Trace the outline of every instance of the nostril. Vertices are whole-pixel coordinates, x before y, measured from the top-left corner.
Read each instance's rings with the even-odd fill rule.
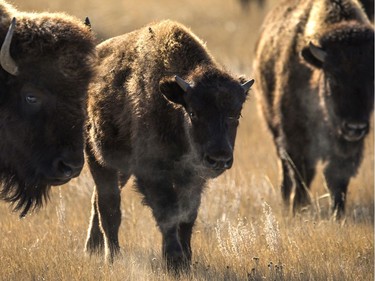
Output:
[[[218,156],[206,155],[204,159],[205,161],[206,166],[207,166],[214,169],[218,169],[222,170],[223,169],[230,169],[233,163],[233,158],[231,155],[230,157],[219,155],[221,156]]]
[[[209,156],[210,155],[206,155],[205,157],[205,161],[208,165],[208,166],[212,167],[216,167],[217,165],[217,161]]]
[[[58,177],[65,178],[71,178],[77,175],[80,171],[82,167],[82,165],[78,163],[69,162],[62,158],[56,158],[54,162],[54,168],[58,176]]]
[[[229,157],[231,158],[225,162],[225,168],[227,169],[231,168],[231,167],[233,163],[233,157]]]
[[[58,165],[58,170],[65,176],[63,177],[70,178],[71,178],[73,174],[73,168],[68,164],[63,161],[60,161]]]

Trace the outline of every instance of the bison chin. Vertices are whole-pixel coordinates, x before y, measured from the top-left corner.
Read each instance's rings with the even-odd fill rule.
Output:
[[[40,208],[43,204],[48,199],[48,195],[51,185],[43,183],[36,179],[30,182],[26,182],[18,179],[14,176],[3,175],[1,179],[2,183],[2,188],[0,194],[0,198],[6,201],[12,203],[14,211],[21,211],[20,218],[24,218],[30,210],[34,210]]]

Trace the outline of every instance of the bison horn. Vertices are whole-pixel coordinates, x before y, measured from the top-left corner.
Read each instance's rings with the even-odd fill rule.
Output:
[[[248,91],[254,83],[255,82],[253,78],[252,80],[250,80],[242,84],[241,85],[241,86],[246,94]]]
[[[183,91],[187,92],[191,87],[189,83],[188,83],[184,80],[178,76],[176,75],[174,76],[175,80],[179,86],[183,89]]]
[[[91,31],[91,23],[88,16],[87,18],[86,16],[84,23]]]
[[[4,70],[11,74],[15,76],[18,74],[18,67],[14,60],[13,59],[10,54],[10,47],[16,23],[16,18],[13,18],[10,26],[7,33],[4,41],[1,48],[0,55],[0,64]]]
[[[325,52],[322,48],[315,45],[311,42],[309,44],[309,48],[313,56],[321,62],[323,63],[324,62],[327,55],[326,50]]]

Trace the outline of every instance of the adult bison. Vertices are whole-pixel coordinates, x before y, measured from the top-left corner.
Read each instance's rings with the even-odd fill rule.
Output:
[[[325,163],[324,174],[333,202],[333,209],[338,219],[344,212],[347,189],[350,178],[356,174],[361,161],[365,137],[369,130],[369,121],[373,110],[374,88],[374,30],[358,2],[347,0],[286,0],[270,13],[265,21],[256,51],[255,74],[258,83],[257,92],[260,102],[260,106],[275,142],[281,163],[282,181],[281,187],[283,200],[288,204],[294,187],[295,191],[293,206],[295,211],[309,203],[308,189],[315,173],[317,162],[322,159]]]
[[[118,233],[121,220],[119,181],[124,183],[134,174],[137,189],[144,197],[144,202],[152,209],[153,215],[162,234],[162,252],[168,268],[177,269],[189,264],[192,255],[190,244],[193,226],[196,219],[203,188],[208,179],[217,177],[232,166],[236,133],[242,107],[253,80],[245,82],[241,79],[234,78],[219,68],[200,40],[185,27],[172,21],[163,21],[125,35],[110,39],[97,47],[98,55],[98,73],[89,90],[88,107],[88,119],[87,160],[96,185],[93,196],[92,215],[86,248],[90,253],[105,250],[106,255],[111,261],[119,250]]]
[[[55,14],[45,13],[35,14],[19,12],[5,2],[0,1],[0,39],[2,43],[0,55],[0,174],[0,198],[12,203],[15,210],[21,210],[22,217],[31,209],[41,206],[48,195],[50,186],[63,184],[79,174],[84,163],[83,148],[83,127],[85,115],[85,103],[87,87],[92,74],[95,45],[89,28],[75,19],[64,14]]]

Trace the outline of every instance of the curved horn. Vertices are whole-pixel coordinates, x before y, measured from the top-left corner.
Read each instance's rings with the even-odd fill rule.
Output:
[[[3,69],[9,73],[15,76],[18,74],[18,67],[14,60],[12,58],[10,54],[10,47],[16,23],[16,18],[13,18],[5,38],[1,48],[0,55],[0,64]]]
[[[246,94],[250,88],[254,83],[255,82],[254,79],[252,79],[242,84],[241,85],[241,86]]]
[[[87,18],[86,16],[84,23],[91,31],[91,23],[88,16]]]
[[[178,76],[176,75],[174,76],[175,80],[179,86],[183,89],[183,91],[187,92],[191,87],[189,83],[188,83],[184,80]]]
[[[313,56],[321,62],[323,63],[324,62],[327,55],[326,50],[325,52],[322,48],[315,45],[311,42],[309,44],[309,48]]]

